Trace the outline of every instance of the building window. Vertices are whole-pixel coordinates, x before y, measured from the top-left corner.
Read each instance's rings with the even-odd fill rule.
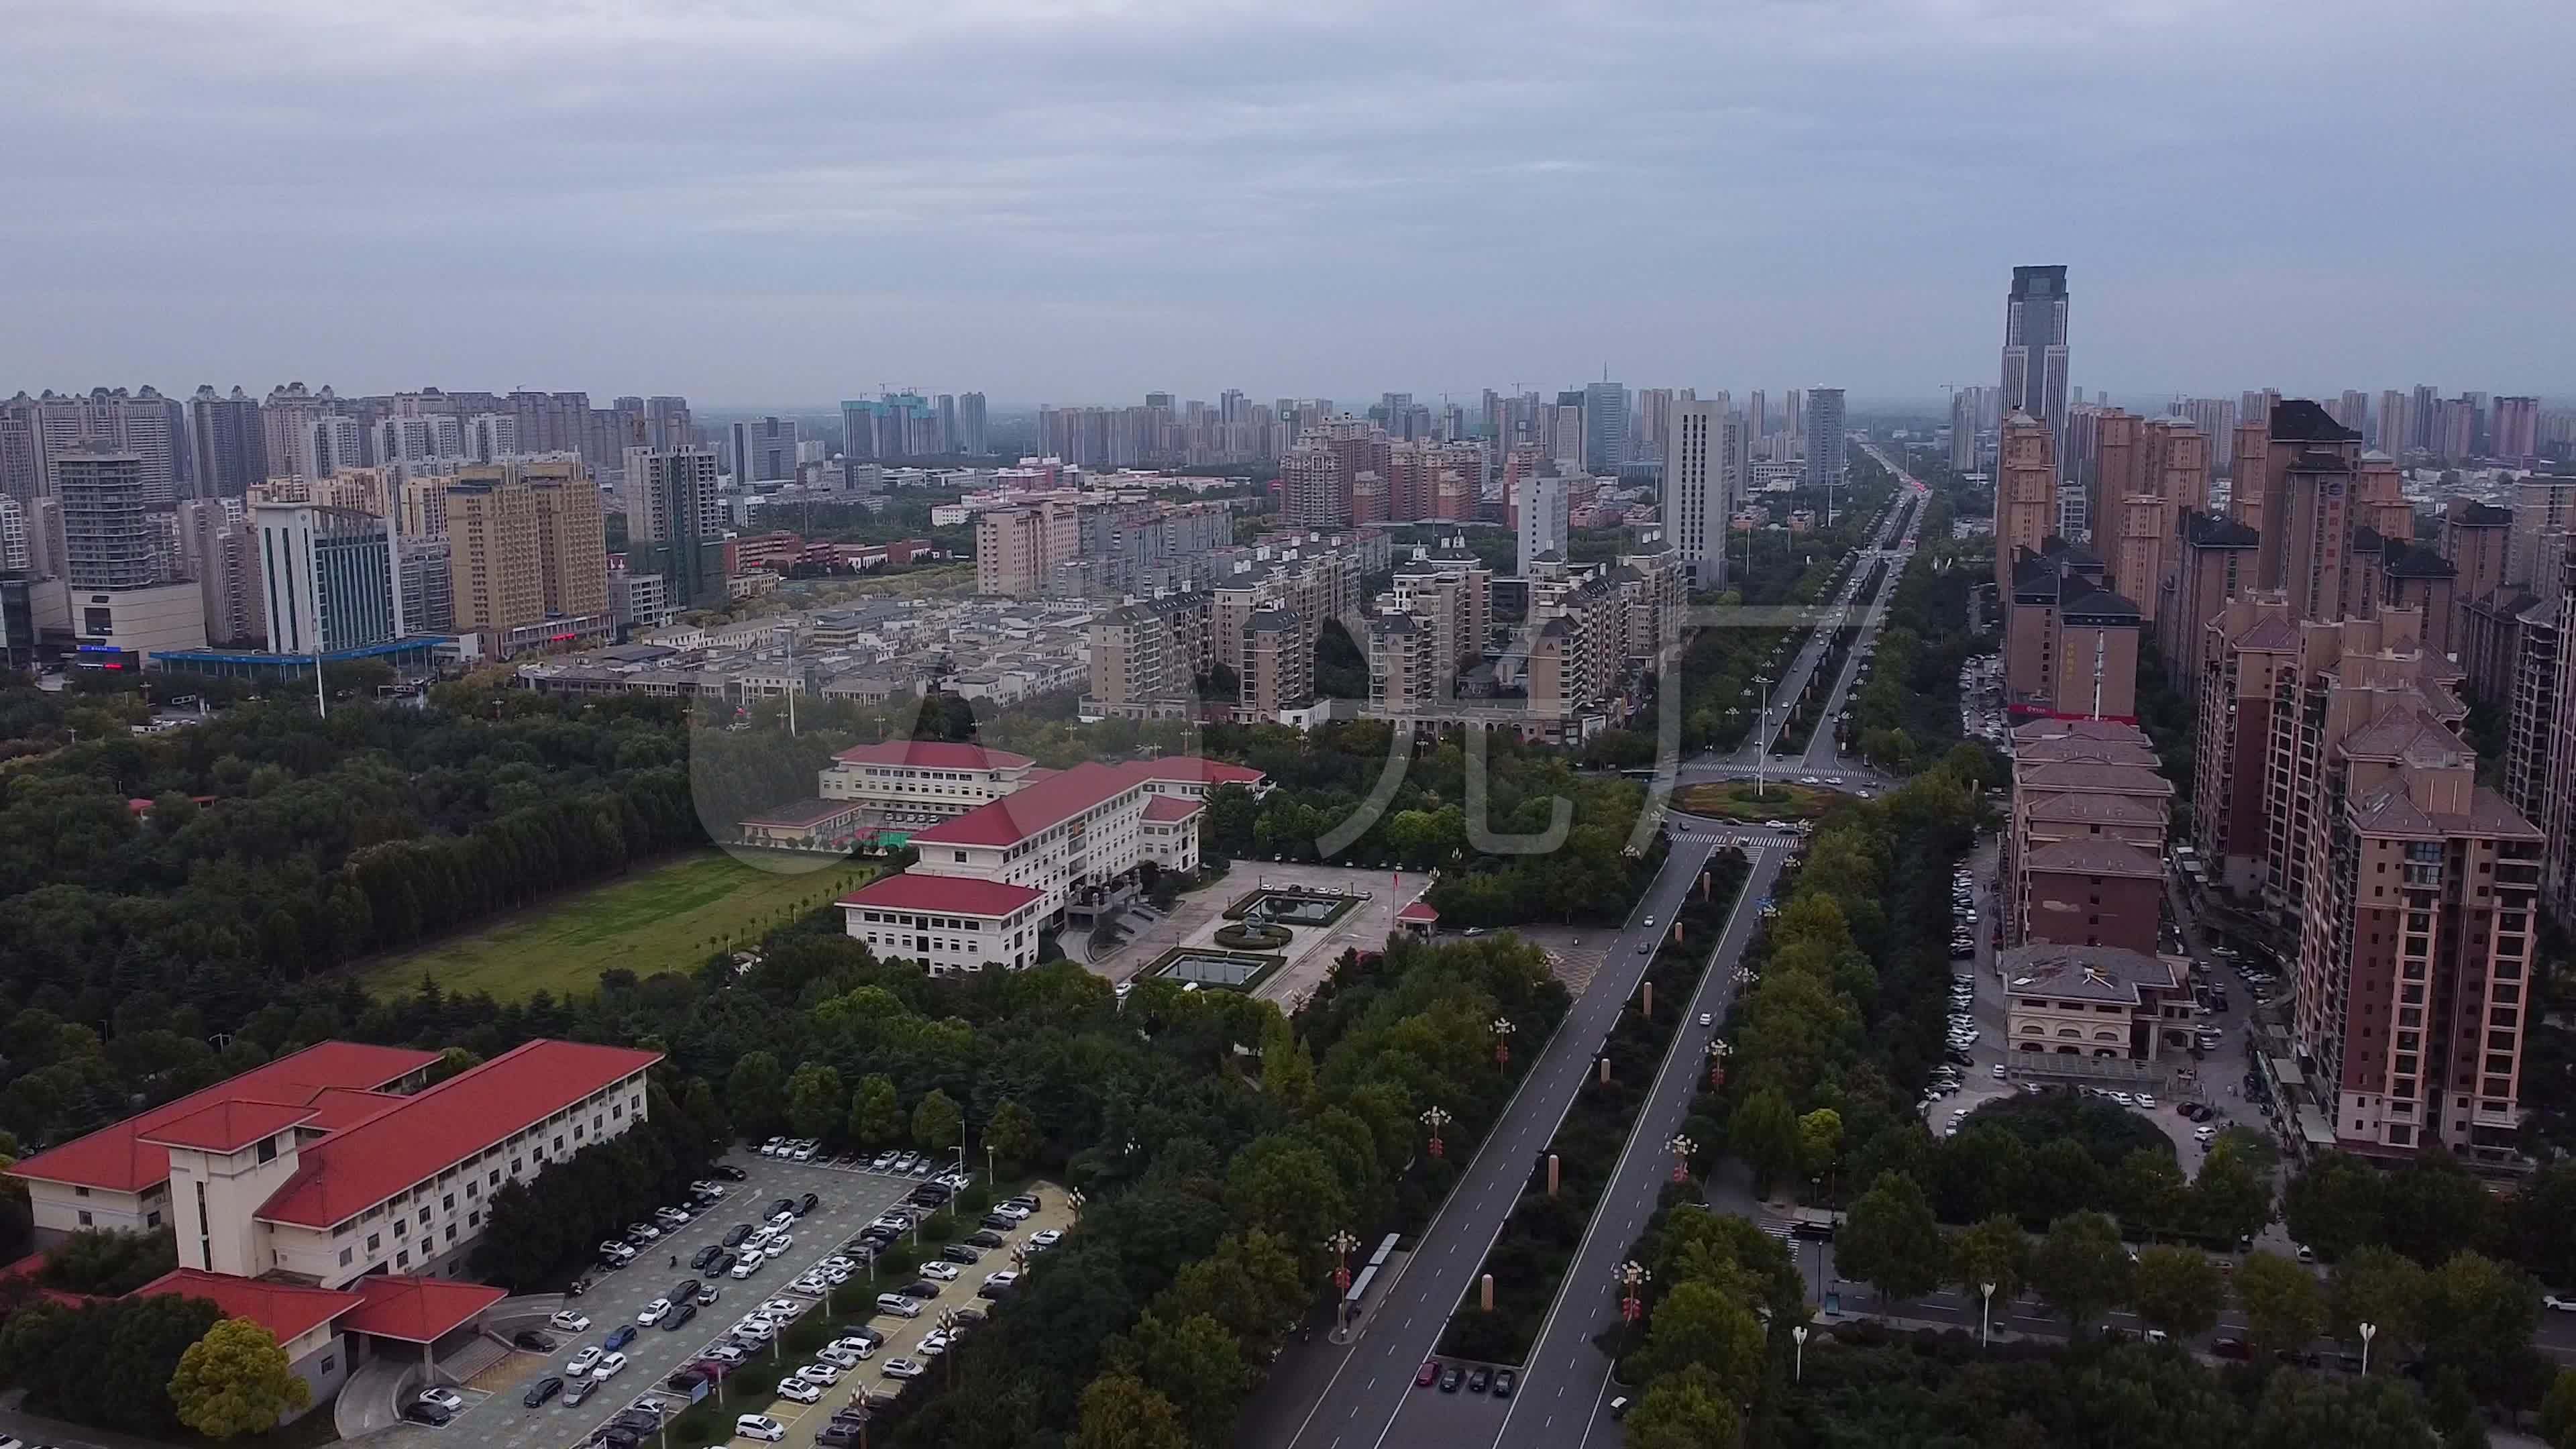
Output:
[[[406,1268],[410,1266],[411,1256],[407,1250],[397,1251],[396,1258],[397,1266]]]
[[[83,1227],[89,1227],[94,1225],[93,1213],[89,1210],[78,1210],[77,1217],[78,1224]]]
[[[371,1256],[375,1254],[381,1250],[381,1235],[372,1233],[368,1235],[366,1246]]]
[[[256,1154],[257,1163],[265,1164],[273,1161],[277,1155],[277,1139],[272,1137],[263,1140],[259,1143]]]
[[[458,1227],[452,1223],[447,1225],[444,1230],[445,1241],[451,1243],[455,1242],[458,1234]]]
[[[479,1226],[480,1217],[479,1210],[474,1211],[469,1211],[468,1220],[468,1228]]]

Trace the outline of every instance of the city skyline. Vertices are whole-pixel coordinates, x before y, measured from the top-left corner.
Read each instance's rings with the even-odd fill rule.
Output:
[[[1574,27],[1544,12],[1434,5],[1398,33],[1358,6],[1205,14],[1195,7],[1073,11],[994,1],[886,18],[803,9],[445,15],[399,7],[208,9],[126,0],[112,25],[79,6],[18,17],[0,112],[22,143],[0,169],[34,204],[9,221],[11,353],[32,378],[157,379],[166,391],[303,376],[376,392],[439,376],[681,392],[719,406],[815,405],[933,378],[967,380],[1007,406],[1111,400],[1176,383],[1363,397],[1407,381],[1417,397],[1599,375],[1690,385],[1757,376],[1846,386],[1855,407],[1991,377],[1997,265],[2063,261],[2084,290],[2074,383],[2122,397],[2270,385],[2298,395],[2427,379],[2562,398],[2576,391],[2576,368],[2554,325],[2576,294],[2559,254],[2543,142],[2576,118],[2558,88],[2495,84],[2569,42],[2576,15],[2536,0],[2490,7],[2424,45],[2422,16],[2390,6],[2279,6],[2250,15],[2180,0],[2025,16],[2017,6],[1860,3],[1830,26],[1805,9],[1611,8]],[[1534,36],[1580,62],[1532,69]],[[2506,200],[2515,225],[2462,225]]]

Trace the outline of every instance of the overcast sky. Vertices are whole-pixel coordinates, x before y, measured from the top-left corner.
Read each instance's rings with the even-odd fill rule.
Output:
[[[996,404],[1123,402],[1146,390],[1347,396],[1618,380],[1713,389],[1837,384],[1874,398],[1995,380],[2002,300],[2013,263],[2070,265],[2075,383],[2120,393],[2401,386],[2576,394],[2576,93],[2570,0],[1804,0],[1581,3],[1295,0],[474,0],[0,0],[0,392],[106,383],[587,388],[595,394],[682,392],[703,403],[817,404],[890,384],[988,392]]]

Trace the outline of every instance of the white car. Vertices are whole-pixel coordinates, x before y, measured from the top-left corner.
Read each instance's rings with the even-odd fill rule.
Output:
[[[837,1382],[843,1372],[842,1367],[826,1362],[816,1362],[799,1369],[796,1376],[809,1383],[827,1386]]]
[[[563,1310],[552,1314],[548,1321],[550,1327],[560,1332],[577,1333],[586,1331],[591,1325],[591,1320],[585,1315],[569,1310]]]
[[[950,1342],[947,1334],[935,1330],[923,1337],[914,1351],[923,1358],[935,1357],[944,1352]]]
[[[865,1355],[852,1351],[829,1345],[817,1350],[815,1356],[818,1362],[831,1364],[844,1369],[856,1368]]]
[[[452,1414],[461,1411],[465,1406],[465,1401],[453,1389],[435,1386],[421,1390],[414,1402],[436,1405]]]
[[[759,1306],[758,1313],[769,1318],[782,1322],[791,1321],[813,1306],[803,1301],[781,1297],[768,1300]]]
[[[739,1280],[750,1278],[765,1260],[765,1255],[760,1249],[746,1249],[729,1272],[730,1277]]]
[[[668,1299],[657,1298],[646,1305],[637,1315],[638,1326],[650,1327],[659,1323],[671,1312],[672,1306]]]
[[[1642,925],[1646,928],[1654,928],[1657,923],[1655,916],[1650,915],[1643,918]]]
[[[789,1286],[792,1291],[819,1297],[825,1295],[831,1285],[826,1279],[815,1273],[810,1273],[793,1281]]]
[[[730,1331],[736,1337],[758,1341],[764,1341],[776,1334],[779,1324],[768,1316],[758,1313],[753,1313],[736,1322]]]
[[[1006,1202],[995,1205],[992,1211],[1011,1217],[1016,1221],[1024,1221],[1032,1215],[1031,1210],[1021,1205]]]
[[[627,1356],[621,1352],[611,1352],[604,1356],[592,1372],[592,1377],[601,1380],[612,1378],[627,1366],[628,1360]]]
[[[2153,1094],[2139,1093],[2136,1097],[2135,1105],[2142,1109],[2153,1110],[2158,1104]]]
[[[1060,1230],[1050,1228],[1041,1230],[1034,1234],[1030,1241],[1030,1247],[1034,1250],[1042,1250],[1053,1246],[1062,1240],[1063,1234]]]
[[[954,1264],[943,1261],[933,1261],[918,1264],[916,1270],[920,1276],[941,1281],[956,1281],[960,1276],[960,1269]]]
[[[603,1350],[594,1345],[585,1347],[576,1352],[565,1364],[566,1376],[577,1378],[587,1376],[600,1361],[604,1354]]]
[[[780,1380],[774,1391],[777,1397],[801,1403],[812,1404],[819,1402],[823,1392],[819,1386],[793,1377]]]
[[[1697,1017],[1698,1027],[1707,1028],[1713,1026],[1713,1014],[1706,1012],[1702,1012]]]
[[[879,1153],[871,1162],[870,1170],[881,1172],[887,1171],[895,1164],[896,1154],[890,1151]]]
[[[748,1414],[737,1417],[735,1435],[770,1442],[778,1442],[784,1440],[785,1428],[779,1421],[766,1415]]]
[[[871,1339],[853,1336],[836,1339],[827,1348],[837,1354],[847,1354],[855,1359],[863,1360],[873,1355],[877,1346]]]
[[[984,1288],[1007,1290],[1016,1284],[1019,1276],[1015,1271],[1003,1270],[986,1276],[983,1281]]]
[[[2576,1298],[2565,1298],[2552,1294],[2544,1294],[2543,1303],[2545,1308],[2558,1312],[2576,1313]]]
[[[792,1235],[782,1231],[761,1250],[768,1256],[773,1258],[785,1254],[793,1245]]]
[[[883,1372],[888,1378],[903,1379],[910,1379],[922,1376],[925,1371],[925,1366],[914,1360],[906,1358],[894,1358],[887,1361],[883,1367]]]

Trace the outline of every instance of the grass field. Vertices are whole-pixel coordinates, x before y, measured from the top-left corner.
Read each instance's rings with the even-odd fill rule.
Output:
[[[1835,798],[1831,793],[1802,786],[1771,782],[1764,793],[1758,797],[1753,782],[1719,782],[1685,787],[1675,793],[1674,807],[1682,812],[1707,817],[1741,820],[1812,817],[1820,813]]]
[[[360,983],[375,992],[410,988],[426,973],[450,993],[485,991],[502,1000],[520,999],[542,988],[560,995],[591,990],[605,969],[624,968],[643,978],[664,970],[691,970],[723,942],[754,934],[860,884],[874,872],[871,866],[846,863],[801,874],[782,874],[751,867],[712,847],[509,915],[489,926],[364,967]]]

